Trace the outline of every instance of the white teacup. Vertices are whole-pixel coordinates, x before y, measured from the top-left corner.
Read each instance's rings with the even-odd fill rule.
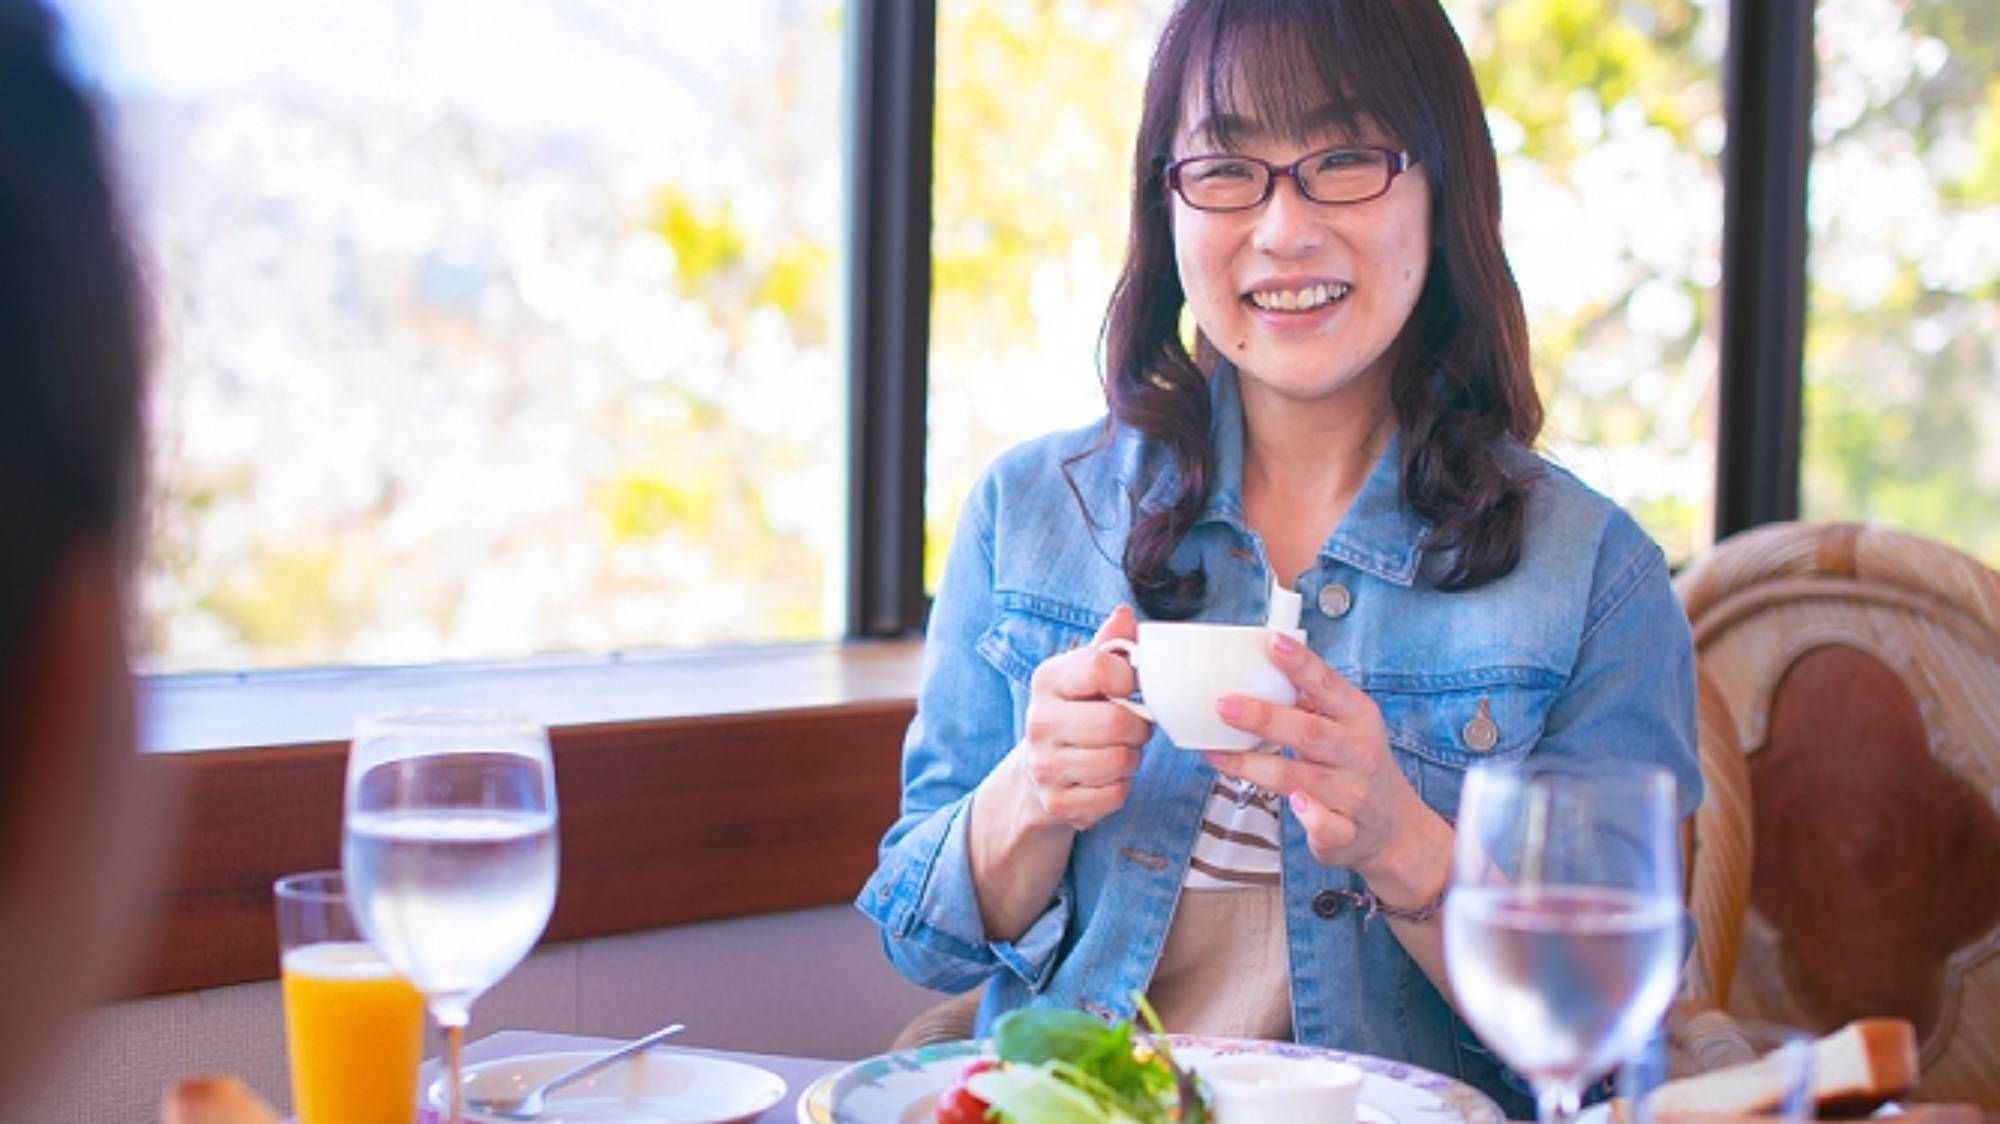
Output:
[[[1116,639],[1104,642],[1100,648],[1125,654],[1134,666],[1145,702],[1121,698],[1109,700],[1160,726],[1177,748],[1240,752],[1256,748],[1262,740],[1256,735],[1228,725],[1215,713],[1218,699],[1231,694],[1253,697],[1286,707],[1296,703],[1296,689],[1284,673],[1270,662],[1266,648],[1272,628],[1185,622],[1145,622],[1138,624],[1138,642]],[[1302,630],[1283,630],[1303,642]]]
[[[1363,1073],[1354,1066],[1324,1058],[1292,1058],[1262,1055],[1221,1056],[1195,1067],[1209,1088],[1214,1124],[1355,1124]]]

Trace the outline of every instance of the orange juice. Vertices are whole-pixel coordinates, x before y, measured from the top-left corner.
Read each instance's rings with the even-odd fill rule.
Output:
[[[423,1003],[416,989],[395,975],[368,944],[359,942],[323,942],[290,949],[282,957],[282,983],[295,1113],[300,1124],[413,1124],[417,1103],[417,1073],[422,1047]]]

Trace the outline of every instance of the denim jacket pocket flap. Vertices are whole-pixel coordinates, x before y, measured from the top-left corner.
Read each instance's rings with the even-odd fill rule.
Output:
[[[1368,690],[1382,712],[1391,746],[1421,759],[1425,764],[1463,770],[1483,761],[1510,761],[1525,755],[1538,740],[1559,685],[1555,676],[1541,672],[1499,669],[1487,674],[1461,674],[1435,685]]]
[[[976,650],[999,671],[1019,683],[1027,684],[1037,666],[1053,655],[1089,643],[1096,630],[1091,622],[1109,614],[1093,615],[1091,611],[1030,595],[1001,593],[1001,613],[979,638]]]
[[[1467,769],[1483,761],[1517,761],[1536,746],[1561,683],[1555,675],[1534,671],[1498,668],[1494,672],[1452,675],[1446,683],[1399,684],[1393,689],[1368,688],[1383,715],[1391,746],[1424,801],[1442,816],[1455,818]]]

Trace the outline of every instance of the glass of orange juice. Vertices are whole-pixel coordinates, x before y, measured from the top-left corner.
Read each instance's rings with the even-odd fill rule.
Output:
[[[417,1076],[422,1047],[423,1001],[418,992],[387,965],[355,928],[348,908],[342,874],[337,870],[290,875],[275,882],[283,996],[294,1111],[299,1124],[412,1124],[417,1114]]]

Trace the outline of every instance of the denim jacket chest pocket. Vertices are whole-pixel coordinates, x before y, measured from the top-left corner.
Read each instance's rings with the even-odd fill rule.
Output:
[[[1014,706],[1014,734],[1021,735],[1034,670],[1048,658],[1089,643],[1102,619],[1110,614],[1036,595],[1000,593],[997,597],[1000,613],[977,640],[976,648],[983,658],[1009,680]]]
[[[1519,761],[1536,746],[1561,685],[1561,677],[1538,669],[1498,668],[1439,677],[1369,685],[1365,688],[1380,708],[1392,751],[1427,805],[1447,818],[1455,818],[1466,773],[1475,763]]]

